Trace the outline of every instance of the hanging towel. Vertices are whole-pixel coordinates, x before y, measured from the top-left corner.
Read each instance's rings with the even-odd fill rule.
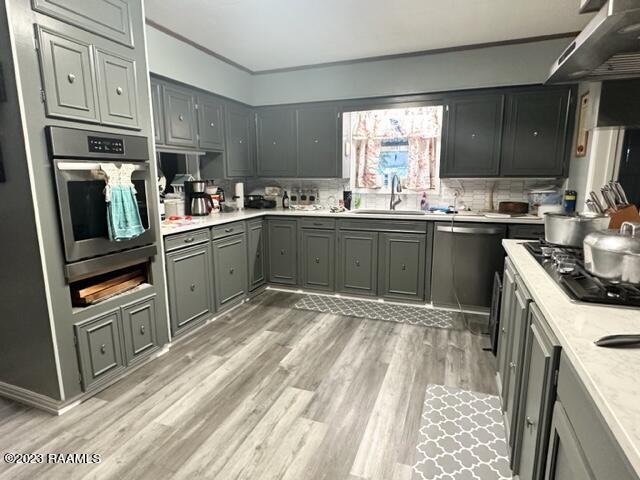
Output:
[[[119,241],[130,240],[144,233],[136,198],[136,191],[131,179],[131,175],[135,169],[135,165],[124,164],[119,167],[113,164],[101,164],[100,167],[106,178],[105,197],[107,204],[107,220],[109,237],[110,241]]]

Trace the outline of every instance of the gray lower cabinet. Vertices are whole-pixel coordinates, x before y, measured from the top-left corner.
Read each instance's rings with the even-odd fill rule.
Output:
[[[266,238],[265,223],[261,218],[260,220],[247,222],[247,236],[248,280],[248,287],[250,291],[254,290],[263,285],[266,281],[265,243]]]
[[[80,369],[82,387],[85,391],[112,378],[125,368],[125,361],[122,350],[121,341],[121,311],[118,309],[75,325],[75,332]]]
[[[547,455],[546,464],[545,480],[595,480],[595,477],[591,471],[588,464],[579,442],[561,403],[557,401],[554,407],[552,421],[550,429],[549,447]],[[609,477],[618,479],[619,477]]]
[[[165,141],[167,145],[183,147],[197,147],[197,125],[195,105],[195,100],[193,94],[188,90],[172,85],[165,84],[163,87],[163,106],[165,118]]]
[[[327,291],[335,291],[335,241],[336,243],[335,231],[331,230],[313,229],[300,229],[300,244],[301,284],[303,288]]]
[[[518,462],[512,465],[513,473],[518,475],[521,480],[539,480],[543,478],[546,460],[546,455],[553,404],[555,400],[555,384],[560,352],[560,345],[553,335],[536,305],[532,303],[530,308],[529,319],[530,330],[527,336],[523,375],[522,389],[518,411],[515,445],[514,449],[517,453]]]
[[[289,107],[278,107],[258,110],[257,121],[257,167],[259,176],[268,177],[289,177],[298,175],[296,152],[296,135],[295,110]]]
[[[214,311],[212,262],[210,245],[208,242],[203,244],[171,252],[166,254],[167,274],[171,326],[172,334],[176,335],[203,321]]]
[[[155,297],[150,297],[129,305],[122,308],[122,318],[125,356],[128,364],[130,364],[156,348],[158,346],[156,334],[155,313]]]
[[[391,299],[419,301],[424,300],[426,236],[421,234],[379,233],[379,295]]]
[[[100,114],[101,122],[106,125],[116,126],[139,129],[139,116],[136,69],[136,61],[97,48],[96,52],[97,72]]]
[[[199,95],[197,98],[198,112],[198,143],[200,148],[206,150],[215,150],[219,151],[224,150],[224,105],[222,101],[216,97],[208,95]]]
[[[500,331],[498,339],[497,358],[497,375],[503,409],[505,408],[507,401],[509,375],[508,377],[510,350],[513,337],[511,330],[511,312],[515,298],[515,280],[516,272],[509,258],[506,258],[503,277],[503,287],[500,312]]]
[[[340,124],[340,114],[337,106],[307,106],[296,110],[297,129],[298,175],[305,178],[312,177],[322,177],[326,178],[339,176],[341,172],[342,160],[340,152],[340,141],[341,137]]]
[[[141,23],[139,10],[134,8],[139,2],[132,0],[32,0],[33,9],[37,11],[56,18],[102,36],[108,39],[130,47],[134,46],[132,26]]]
[[[247,291],[247,249],[244,232],[243,233],[230,236],[213,242],[213,263],[215,282],[216,300],[216,309],[219,310],[225,307],[236,303],[243,298]]]
[[[338,233],[338,262],[337,283],[338,291],[353,294],[371,296],[376,296],[378,292],[378,232],[361,231],[341,230]]]
[[[154,140],[156,145],[163,145],[165,142],[165,134],[164,115],[162,101],[162,86],[157,82],[152,79],[150,81],[152,108],[152,112],[154,132]]]
[[[253,175],[255,172],[255,159],[254,155],[255,135],[255,120],[253,110],[241,105],[230,103],[226,105],[226,141],[225,150],[226,174],[230,177],[244,177]]]
[[[74,33],[74,37],[37,26],[38,46],[45,99],[45,107],[47,116],[97,123],[99,122],[98,97],[93,55],[93,48],[89,41],[85,40],[86,34],[80,31]]]
[[[268,269],[270,282],[288,285],[297,285],[298,281],[297,272],[297,224],[296,220],[286,219],[268,219],[268,254],[269,264]]]

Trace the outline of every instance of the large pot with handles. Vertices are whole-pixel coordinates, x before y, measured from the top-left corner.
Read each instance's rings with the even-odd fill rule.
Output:
[[[591,233],[584,239],[584,248],[585,268],[592,274],[609,281],[636,284],[640,284],[640,223],[624,222],[619,231],[613,230],[607,230]]]
[[[582,247],[585,237],[589,234],[596,231],[607,229],[610,220],[608,216],[592,213],[575,213],[571,214],[557,213],[546,213],[544,217],[545,227],[545,238],[546,242],[557,245],[571,247]]]

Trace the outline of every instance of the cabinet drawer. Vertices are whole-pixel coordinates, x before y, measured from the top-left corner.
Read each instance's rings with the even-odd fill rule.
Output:
[[[356,219],[342,219],[337,221],[338,229],[345,230],[363,230],[383,232],[414,233],[426,233],[427,229],[427,221],[395,220],[374,220],[368,219],[364,220]]]
[[[212,239],[215,240],[227,237],[233,235],[245,232],[245,226],[244,222],[235,222],[215,227],[212,228]]]
[[[218,310],[229,304],[234,304],[243,298],[247,290],[247,251],[244,235],[235,235],[214,242],[213,247],[216,299],[216,307]]]
[[[119,309],[75,325],[75,329],[83,390],[85,391],[102,379],[111,377],[124,368],[124,363],[121,345],[120,324],[120,311]]]
[[[301,228],[308,228],[335,229],[336,224],[335,219],[323,218],[299,218],[299,224]]]
[[[155,310],[155,296],[153,296],[123,307],[123,327],[125,354],[128,364],[147,353],[151,353],[157,345],[156,328],[155,321],[156,317]]]
[[[167,252],[186,247],[207,242],[209,241],[209,229],[204,229],[165,237],[165,251]]]

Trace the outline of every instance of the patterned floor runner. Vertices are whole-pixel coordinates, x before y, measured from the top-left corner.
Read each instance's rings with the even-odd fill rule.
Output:
[[[364,300],[346,299],[320,295],[306,295],[294,305],[296,309],[308,310],[371,319],[406,323],[428,327],[455,329],[461,329],[463,325],[460,313],[446,310],[428,308],[421,306],[400,305],[385,303],[381,303]]]
[[[418,461],[413,466],[413,480],[512,480],[512,475],[509,467],[507,447],[499,399],[497,396],[484,394],[438,385],[428,385],[424,402],[417,454]]]

